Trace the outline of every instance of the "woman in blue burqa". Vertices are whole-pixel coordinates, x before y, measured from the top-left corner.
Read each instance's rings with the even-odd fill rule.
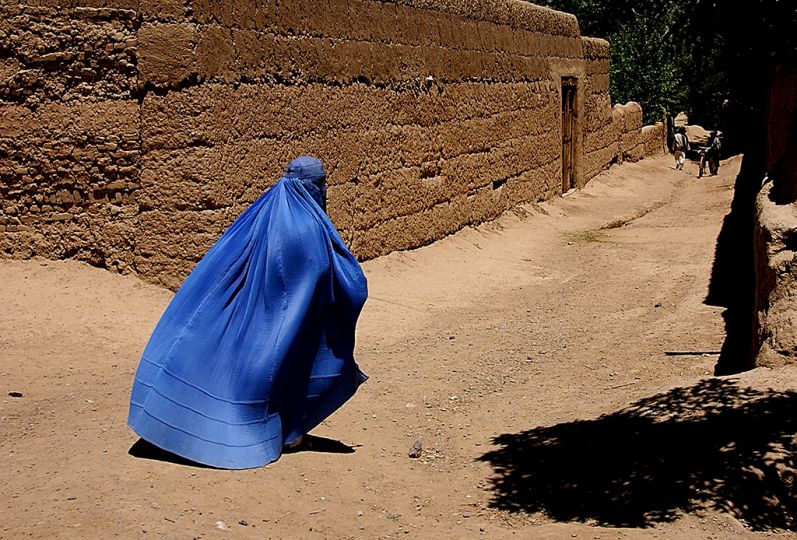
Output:
[[[226,231],[199,262],[173,298],[156,327],[144,351],[133,383],[128,424],[141,438],[158,447],[198,463],[221,468],[240,469],[261,466],[278,459],[284,446],[293,444],[348,400],[366,378],[353,359],[355,324],[367,296],[365,275],[325,213],[326,181],[323,165],[313,157],[301,157],[291,162],[283,178],[256,200]]]

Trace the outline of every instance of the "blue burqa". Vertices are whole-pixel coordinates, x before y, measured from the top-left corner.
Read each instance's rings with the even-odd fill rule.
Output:
[[[348,400],[366,378],[353,359],[355,324],[367,296],[366,281],[358,262],[345,246],[325,212],[325,178],[322,164],[313,157],[294,159],[283,178],[253,203],[227,230],[200,261],[173,298],[156,327],[144,351],[133,384],[128,423],[141,438],[161,448],[196,462],[222,468],[239,469],[261,466],[279,458],[283,445],[296,441]]]

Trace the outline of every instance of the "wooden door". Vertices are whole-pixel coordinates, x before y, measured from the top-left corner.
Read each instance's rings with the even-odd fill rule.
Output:
[[[562,78],[562,194],[575,187],[575,174],[574,169],[575,147],[576,95],[577,87],[577,79],[573,78]]]

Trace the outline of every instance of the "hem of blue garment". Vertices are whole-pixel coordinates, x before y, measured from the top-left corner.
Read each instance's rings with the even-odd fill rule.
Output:
[[[368,376],[366,375],[355,365],[352,371],[345,375],[328,391],[327,396],[318,406],[315,413],[304,418],[301,426],[286,434],[284,444],[291,444],[320,424],[324,420],[332,414],[354,395],[361,384],[368,380]]]
[[[215,426],[207,425],[218,421],[209,418],[174,400],[164,400],[150,389],[143,403],[131,403],[128,424],[130,428],[144,440],[164,450],[197,463],[223,469],[246,469],[264,466],[279,458],[284,444],[291,444],[315,427],[353,396],[357,389],[368,378],[355,365],[353,370],[343,376],[328,392],[313,414],[302,419],[301,425],[283,437],[281,416],[277,413],[268,415],[262,422],[242,426],[225,424],[222,429],[235,436],[226,437],[231,440],[249,438],[252,433],[273,433],[274,435],[247,445],[235,445],[209,440],[174,425],[178,422],[168,422],[168,417],[179,415],[179,423],[185,426],[204,426],[213,432]],[[251,406],[241,405],[250,410]],[[239,437],[243,432],[248,436]]]

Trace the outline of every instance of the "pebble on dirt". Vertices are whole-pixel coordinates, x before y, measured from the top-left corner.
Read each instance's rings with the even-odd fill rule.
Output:
[[[19,398],[23,397],[23,393],[22,392],[14,391],[10,391],[12,392],[8,392],[8,396],[9,396],[13,398]]]
[[[420,439],[417,439],[410,448],[408,452],[408,457],[415,459],[420,457],[422,453],[422,443]]]

